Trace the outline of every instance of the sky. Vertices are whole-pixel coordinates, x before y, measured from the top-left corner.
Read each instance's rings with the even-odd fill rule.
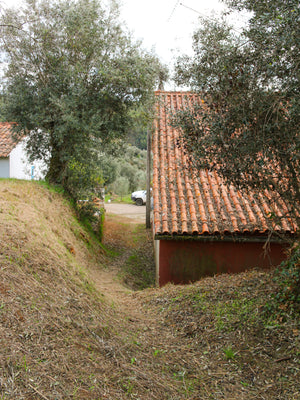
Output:
[[[195,27],[200,14],[210,16],[215,10],[219,10],[223,7],[218,0],[119,0],[121,14],[120,17],[125,23],[135,38],[142,40],[145,48],[149,50],[154,49],[163,62],[168,63],[176,51],[184,52],[184,50],[191,51],[192,37],[192,33]],[[1,0],[1,3],[7,6],[17,6],[22,4],[22,0]]]
[[[149,50],[153,49],[164,64],[167,64],[172,73],[172,69],[178,56],[185,54],[192,55],[192,37],[193,33],[199,25],[199,17],[218,17],[226,8],[225,4],[218,0],[120,0],[121,10],[121,17],[132,32],[135,38],[142,40],[145,48]],[[229,22],[234,25],[237,30],[243,26],[249,17],[246,15],[234,14],[234,17],[230,17]],[[167,84],[168,89],[177,89],[172,81]]]
[[[217,0],[125,0],[121,0],[121,18],[123,17],[135,37],[143,40],[144,46],[148,49],[154,48],[156,52],[165,63],[169,63],[172,58],[180,53],[191,53],[192,45],[192,34],[196,27],[199,16],[210,16],[225,7]]]
[[[132,32],[134,38],[142,40],[143,47],[149,51],[152,50],[156,53],[163,63],[171,67],[174,65],[175,60],[179,55],[186,54],[192,55],[192,35],[198,25],[199,16],[205,16],[210,17],[220,15],[221,11],[225,8],[224,4],[218,0],[118,0],[120,7],[120,19],[126,24],[128,29]],[[22,3],[22,0],[1,0],[1,3],[10,6],[17,6]]]

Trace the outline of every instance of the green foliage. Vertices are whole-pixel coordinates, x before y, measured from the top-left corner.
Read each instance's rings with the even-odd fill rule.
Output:
[[[216,170],[229,182],[233,182],[237,187],[267,189],[287,202],[288,212],[299,221],[299,214],[296,210],[300,195],[299,166],[300,145],[299,126],[300,119],[299,74],[299,56],[300,48],[299,32],[300,12],[298,0],[283,2],[278,0],[259,2],[251,0],[227,0],[232,11],[246,11],[252,13],[248,23],[239,36],[225,21],[202,20],[201,26],[194,34],[194,53],[192,57],[184,56],[177,59],[176,72],[176,83],[188,85],[201,96],[202,102],[194,107],[181,112],[177,117],[175,124],[184,130],[185,146],[193,157],[191,161],[196,168],[207,168]]]
[[[223,349],[225,356],[227,360],[233,360],[235,357],[235,352],[233,351],[231,346],[228,347]]]
[[[279,289],[278,293],[274,297],[277,306],[283,311],[292,309],[300,313],[300,248],[299,243],[290,250],[290,254],[287,261],[283,262],[281,266],[277,271],[275,279],[279,285]]]
[[[123,176],[119,176],[113,184],[114,192],[121,197],[121,201],[122,199],[122,197],[129,193],[129,182],[127,178]]]
[[[88,230],[94,234],[95,234],[97,239],[101,241],[103,237],[103,229],[105,213],[105,210],[97,208],[91,199],[87,199],[89,200],[79,202],[75,208],[78,215],[79,219]]]
[[[103,185],[103,180],[101,175],[101,171],[95,169],[97,168],[89,169],[90,166],[85,163],[82,163],[72,158],[67,165],[67,170],[65,186],[67,187],[68,192],[72,197],[76,201],[83,199],[88,196],[96,195],[97,188]]]
[[[132,145],[142,150],[147,150],[147,129],[149,129],[151,121],[150,118],[153,116],[149,112],[151,109],[151,104],[147,107],[139,107],[138,109],[131,111],[131,115],[133,123],[131,127],[128,132],[128,142]]]
[[[135,176],[136,170],[134,166],[130,163],[126,161],[121,161],[119,168],[119,172],[120,176],[116,181],[115,183],[115,187],[117,187],[117,182],[121,179],[119,178],[123,178],[123,181],[127,180],[127,188],[128,192],[126,193],[129,193],[129,191],[133,191],[135,186]],[[118,192],[115,193],[119,194]]]
[[[27,0],[25,6],[17,10],[6,9],[2,18],[1,46],[8,65],[3,82],[4,90],[4,106],[5,119],[18,122],[16,135],[22,135],[25,131],[29,138],[27,150],[32,160],[42,158],[48,163],[48,178],[50,182],[62,184],[73,196],[75,187],[73,182],[85,184],[80,190],[84,191],[89,175],[97,165],[99,153],[109,146],[117,147],[120,140],[124,138],[133,120],[132,114],[133,110],[151,104],[154,88],[162,78],[164,69],[153,54],[145,52],[138,43],[134,43],[128,33],[122,28],[118,18],[118,9],[116,1],[112,1],[106,10],[98,0],[59,0],[45,1]],[[83,170],[84,178],[80,179],[77,170]],[[112,169],[106,171],[108,176],[114,173]]]
[[[151,233],[146,231],[143,225],[137,225],[130,240],[131,244],[135,247],[131,250],[131,254],[126,261],[127,262],[122,263],[120,275],[124,283],[134,290],[141,290],[155,286],[155,265],[153,255],[153,249],[151,237]]]
[[[117,176],[118,167],[118,163],[117,159],[108,154],[105,153],[101,153],[99,157],[99,161],[98,165],[102,175],[104,184],[106,186],[111,184],[116,180]]]
[[[101,156],[103,161],[101,162],[100,167],[102,171],[105,186],[107,186],[107,190],[113,192],[118,195],[121,195],[120,190],[122,190],[122,197],[126,194],[130,193],[136,190],[141,190],[146,188],[146,174],[147,152],[129,144],[124,144],[121,152],[115,157],[105,155]],[[125,189],[125,180],[128,184],[127,193],[124,193],[124,189],[118,188],[119,181]],[[120,180],[119,178],[125,178]]]

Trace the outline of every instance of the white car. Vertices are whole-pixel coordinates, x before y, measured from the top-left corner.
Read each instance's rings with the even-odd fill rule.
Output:
[[[147,191],[145,190],[139,190],[141,191],[136,191],[131,194],[131,199],[134,201],[136,205],[141,206],[145,204],[146,204],[146,197]]]

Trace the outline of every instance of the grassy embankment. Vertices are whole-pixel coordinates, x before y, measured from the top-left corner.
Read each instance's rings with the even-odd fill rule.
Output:
[[[141,226],[128,223],[123,219],[107,216],[103,247],[78,222],[72,209],[63,196],[33,182],[21,182],[0,180],[0,399],[11,399],[177,399],[300,399],[300,369],[299,318],[282,304],[281,309],[272,308],[277,286],[273,272],[252,271],[237,275],[224,275],[204,279],[193,285],[179,286],[168,285],[161,289],[152,288],[141,291],[122,291],[117,275],[133,290],[151,284],[151,236],[143,232]],[[112,287],[109,301],[99,289],[111,271],[118,271],[111,279]],[[144,273],[143,265],[147,265],[148,273]]]

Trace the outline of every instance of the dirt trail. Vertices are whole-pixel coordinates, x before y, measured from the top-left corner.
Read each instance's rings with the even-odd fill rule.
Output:
[[[97,267],[90,271],[90,276],[96,288],[120,311],[125,314],[130,318],[144,320],[145,317],[140,305],[139,301],[134,294],[136,292],[130,286],[123,283],[121,278],[122,268],[127,261],[132,255],[139,244],[136,240],[134,233],[137,228],[143,229],[144,224],[141,220],[132,218],[132,216],[123,216],[119,214],[107,214],[105,219],[104,230],[104,236],[103,245],[116,254],[109,258],[105,267],[100,269]],[[151,253],[150,258],[154,255]],[[145,240],[144,237],[141,241]]]

